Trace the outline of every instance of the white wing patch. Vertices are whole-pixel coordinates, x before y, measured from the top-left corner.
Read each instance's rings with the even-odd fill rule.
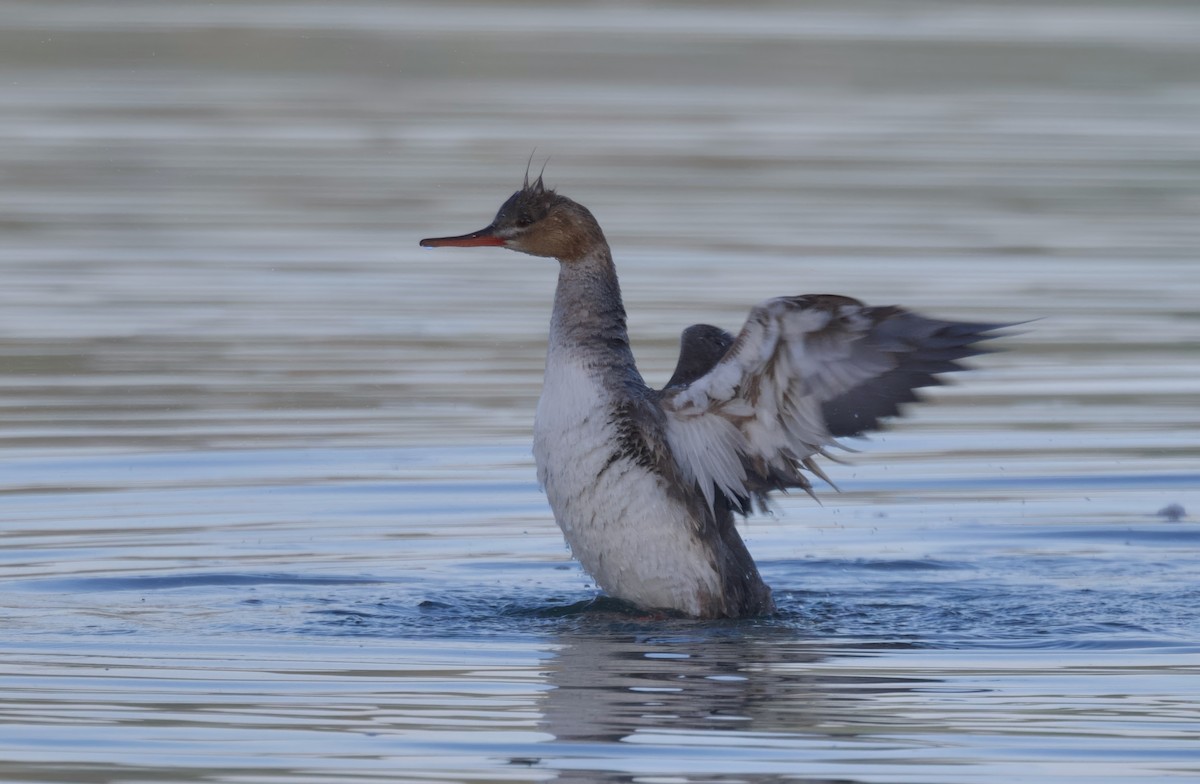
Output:
[[[730,497],[744,495],[747,476],[740,456],[748,450],[744,436],[731,421],[718,415],[701,411],[688,415],[667,417],[666,435],[669,447],[685,480],[698,484],[711,510],[714,503],[716,489]]]

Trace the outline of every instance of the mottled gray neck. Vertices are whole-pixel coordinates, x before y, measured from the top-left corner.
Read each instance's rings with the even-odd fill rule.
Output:
[[[607,245],[601,245],[579,259],[561,263],[551,321],[549,351],[552,357],[556,352],[563,352],[612,381],[642,383],[629,345],[625,314],[616,273]]]

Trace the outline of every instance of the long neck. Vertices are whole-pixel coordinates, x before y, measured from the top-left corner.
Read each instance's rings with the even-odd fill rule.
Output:
[[[565,352],[587,367],[610,377],[616,370],[622,381],[641,383],[629,344],[625,314],[616,273],[608,246],[602,243],[584,257],[568,262],[561,262],[550,329],[549,360],[553,359],[557,352]]]

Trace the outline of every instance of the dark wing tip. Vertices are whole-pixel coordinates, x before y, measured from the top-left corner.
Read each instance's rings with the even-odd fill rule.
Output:
[[[1004,331],[1019,325],[1008,323],[958,322],[929,319],[901,309],[867,309],[880,319],[863,339],[865,347],[890,355],[895,363],[893,367],[822,404],[822,414],[831,435],[835,437],[858,436],[881,427],[881,420],[901,415],[901,406],[922,400],[917,389],[942,385],[940,374],[970,369],[960,360],[996,351],[978,344],[1012,333]]]

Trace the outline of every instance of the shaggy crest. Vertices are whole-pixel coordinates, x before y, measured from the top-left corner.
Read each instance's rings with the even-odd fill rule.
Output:
[[[531,191],[538,193],[545,191],[543,180],[544,171],[549,160],[549,156],[544,162],[537,178],[531,187],[529,179],[530,169],[533,157],[536,152],[536,148],[531,154],[527,162],[527,166],[523,182],[522,190]]]

